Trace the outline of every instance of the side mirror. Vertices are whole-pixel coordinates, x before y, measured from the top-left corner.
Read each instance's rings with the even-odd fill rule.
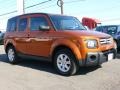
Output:
[[[46,31],[50,30],[50,26],[48,26],[40,25],[39,28],[40,31]]]

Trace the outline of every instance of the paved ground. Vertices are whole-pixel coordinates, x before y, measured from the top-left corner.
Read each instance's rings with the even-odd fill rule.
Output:
[[[77,75],[68,77],[61,76],[56,74],[56,73],[54,70],[54,69],[50,63],[44,62],[40,62],[32,60],[25,60],[17,65],[12,65],[7,62],[7,59],[4,51],[3,46],[0,46],[0,90],[120,90],[120,56],[118,53],[117,59],[109,61],[109,62],[102,64],[102,66],[98,68],[98,67],[85,68],[81,68],[81,69]]]

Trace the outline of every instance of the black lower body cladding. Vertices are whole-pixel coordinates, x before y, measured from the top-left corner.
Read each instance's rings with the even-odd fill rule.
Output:
[[[116,49],[111,49],[106,51],[100,52],[90,52],[86,55],[86,59],[84,60],[79,60],[79,65],[82,66],[94,66],[99,65],[103,63],[108,61],[110,59],[114,59],[115,58],[117,53]],[[109,58],[110,53],[112,56],[113,57],[110,56]]]

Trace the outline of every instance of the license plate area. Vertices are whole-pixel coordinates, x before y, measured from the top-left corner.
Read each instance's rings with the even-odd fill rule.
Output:
[[[109,53],[108,56],[108,61],[112,60],[114,55],[112,54],[114,53]]]

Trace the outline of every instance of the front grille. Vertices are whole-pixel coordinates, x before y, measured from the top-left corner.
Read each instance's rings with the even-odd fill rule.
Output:
[[[101,40],[100,38],[100,43],[101,45],[110,44],[114,41],[113,40],[112,38],[102,38]]]

